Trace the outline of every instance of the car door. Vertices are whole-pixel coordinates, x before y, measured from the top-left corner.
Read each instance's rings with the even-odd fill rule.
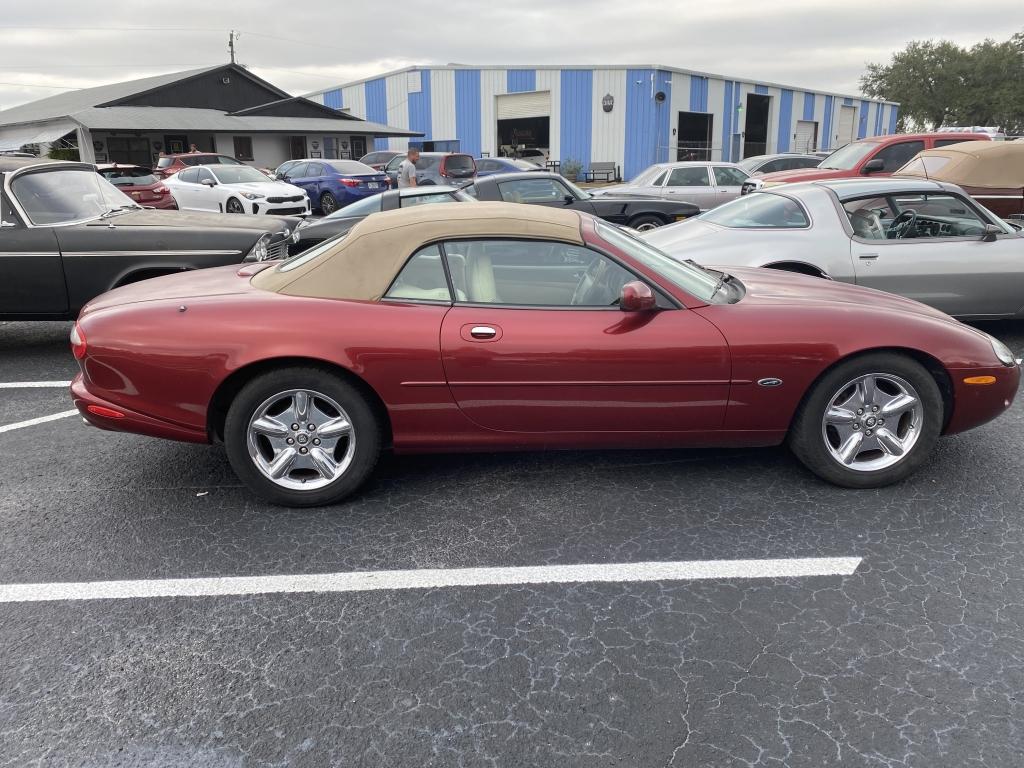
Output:
[[[955,316],[992,317],[1015,315],[1024,305],[1024,241],[1008,230],[987,242],[983,237],[985,225],[993,223],[963,196],[951,191],[898,194],[876,199],[847,201],[844,205],[854,227],[851,251],[857,283],[912,298]],[[870,237],[873,228],[863,226],[866,211],[875,212],[881,221],[882,231]],[[912,230],[899,237],[901,217],[908,223],[912,212],[917,218]]]
[[[306,177],[308,163],[304,162],[298,162],[289,168],[285,174],[279,180],[289,184],[301,187],[303,181]]]
[[[179,208],[185,210],[196,210],[201,201],[196,196],[199,168],[187,168],[178,172],[171,183],[172,193]]]
[[[712,171],[716,187],[715,201],[719,205],[734,199],[740,196],[743,184],[749,177],[745,172],[731,166],[716,165],[712,167]]]
[[[61,254],[53,227],[31,227],[11,205],[6,192],[0,194],[0,271],[5,277],[0,283],[0,315],[37,314],[60,314],[68,311],[68,299]]]
[[[871,160],[881,160],[883,168],[879,171],[873,172],[873,175],[890,175],[907,163],[921,151],[925,149],[924,140],[912,140],[892,143],[885,146],[873,155],[867,162]]]
[[[698,206],[702,211],[715,207],[717,203],[717,193],[712,183],[708,167],[702,166],[685,166],[672,169],[665,183],[663,198],[679,202],[689,202]]]
[[[197,173],[196,178],[197,183],[193,185],[190,191],[195,202],[193,207],[201,210],[218,212],[224,210],[224,205],[230,193],[225,186],[221,185],[209,169],[201,167],[196,169]]]
[[[593,213],[595,208],[587,201],[577,198],[571,190],[554,177],[529,178],[525,173],[523,178],[508,179],[497,184],[501,201],[541,205],[558,208],[568,208]]]
[[[325,181],[326,171],[323,164],[310,162],[304,167],[304,176],[291,183],[303,189],[316,206],[320,196],[321,184]]]
[[[639,278],[610,257],[585,247],[559,242],[483,239],[442,244],[456,294],[455,304],[443,320],[440,339],[444,370],[454,399],[469,419],[486,429],[511,432],[662,433],[713,430],[723,425],[730,372],[729,354],[722,334],[701,316],[660,297],[662,309],[641,313],[624,313],[615,306],[623,284]]]

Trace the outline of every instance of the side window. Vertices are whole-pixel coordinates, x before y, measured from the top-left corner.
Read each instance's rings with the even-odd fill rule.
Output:
[[[898,143],[885,147],[876,154],[874,159],[881,159],[884,164],[884,172],[893,172],[911,160],[916,154],[924,149],[924,142],[919,140]]]
[[[893,203],[898,217],[890,224],[888,236],[906,238],[963,237],[976,238],[982,234],[986,223],[973,209],[968,202],[958,196],[946,193],[940,194],[930,194],[920,193],[893,196]],[[904,227],[909,227],[909,231],[903,231]]]
[[[198,168],[189,168],[179,172],[178,177],[182,182],[191,183],[197,183],[199,170]]]
[[[715,166],[713,170],[717,186],[741,186],[748,177],[745,173],[734,168],[726,166]]]
[[[672,170],[667,181],[667,186],[671,187],[686,186],[711,186],[707,168],[702,166],[694,167],[681,167]]]
[[[206,168],[199,168],[195,170],[197,176],[197,180],[200,184],[205,181],[211,181],[216,182],[216,180],[212,173]]]
[[[527,179],[507,181],[499,183],[498,187],[502,200],[507,202],[528,203],[550,203],[562,200],[568,192],[566,188],[553,179],[546,178]]]
[[[515,306],[576,307],[604,308],[617,306],[623,284],[636,279],[633,274],[602,254],[583,247],[561,242],[525,240],[448,241],[444,246],[458,302]]]
[[[847,201],[843,205],[855,234],[858,238],[868,240],[877,240],[886,239],[889,225],[895,216],[889,203],[886,198],[869,198]]]
[[[319,177],[324,175],[324,171],[323,167],[319,164],[311,163],[307,165],[304,175],[308,177]]]
[[[766,162],[757,169],[757,172],[764,174],[771,173],[776,171],[787,170],[789,167],[784,159],[779,159]]]
[[[451,302],[451,297],[438,245],[432,245],[422,249],[412,256],[396,277],[384,298]]]
[[[668,171],[665,171],[659,174],[655,180],[651,182],[650,186],[654,186],[658,187],[663,186],[666,178],[668,174]]]
[[[397,171],[398,167],[405,158],[405,155],[398,155],[391,159],[387,164],[385,168],[386,171]]]
[[[496,169],[496,163],[491,160],[482,159],[477,163],[477,167],[478,171],[489,172]]]
[[[288,169],[287,174],[288,177],[293,179],[306,177],[309,164],[303,163],[296,163],[295,165]]]
[[[457,202],[449,193],[445,192],[446,193],[419,195],[413,195],[400,198],[400,207],[405,208],[419,205],[452,202]]]

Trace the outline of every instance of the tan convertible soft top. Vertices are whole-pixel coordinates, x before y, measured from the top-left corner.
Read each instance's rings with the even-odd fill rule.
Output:
[[[554,240],[583,245],[580,214],[574,211],[541,206],[509,203],[466,203],[455,204],[428,204],[400,210],[372,214],[352,228],[334,249],[288,271],[268,268],[253,277],[252,284],[258,288],[285,294],[312,297],[376,301],[383,295],[406,260],[424,245],[442,240],[475,237],[504,237]]]
[[[1003,142],[969,141],[934,149],[924,150],[902,168],[896,171],[894,175],[927,178],[969,187],[1011,188],[1024,186],[1024,142]],[[927,158],[947,158],[945,163],[933,170],[933,164],[927,164]]]

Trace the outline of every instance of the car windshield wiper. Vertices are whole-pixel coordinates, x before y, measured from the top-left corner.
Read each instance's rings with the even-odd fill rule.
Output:
[[[733,279],[733,276],[725,272],[722,272],[720,277],[717,282],[712,292],[711,297],[712,298],[729,282]]]
[[[100,215],[100,219],[105,219],[119,214],[138,209],[140,206],[130,205],[122,205],[124,206],[119,206],[109,209]]]
[[[692,259],[689,258],[684,260],[684,262],[706,273],[710,274],[713,271],[711,270]]]

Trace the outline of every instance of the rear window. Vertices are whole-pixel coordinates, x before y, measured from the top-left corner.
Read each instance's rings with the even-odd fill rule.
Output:
[[[449,155],[445,161],[445,167],[446,171],[471,172],[475,170],[475,163],[472,157],[465,155]]]
[[[103,177],[116,186],[138,186],[154,184],[157,180],[150,170],[140,167],[125,167],[121,168],[111,168],[98,171]]]
[[[422,156],[422,154],[415,164],[417,170],[426,170],[434,168],[439,165],[441,158],[436,156]],[[395,160],[399,160],[399,158],[395,158]]]
[[[909,175],[926,177],[937,172],[950,162],[950,158],[938,156],[918,156],[896,172],[901,175]]]
[[[172,158],[164,156],[158,159],[157,168],[166,168],[171,166],[173,162]]]
[[[348,161],[341,160],[337,161],[332,161],[328,163],[333,169],[339,173],[353,175],[368,175],[377,174],[378,172],[368,165],[358,161]]]
[[[325,219],[341,219],[368,215],[382,210],[382,195],[373,195],[339,209],[325,217]]]
[[[698,218],[711,223],[730,228],[743,229],[769,228],[773,229],[796,228],[805,228],[809,226],[809,220],[801,205],[791,198],[782,195],[762,192],[743,196],[700,215]]]

